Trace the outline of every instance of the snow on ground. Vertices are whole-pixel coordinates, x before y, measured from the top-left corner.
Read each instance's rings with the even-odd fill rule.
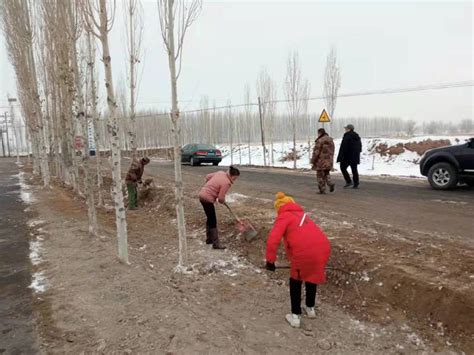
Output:
[[[44,240],[44,236],[40,234],[45,231],[39,226],[44,225],[45,221],[38,219],[33,219],[27,222],[28,227],[34,229],[34,233],[30,233],[31,238],[29,244],[30,252],[29,257],[32,265],[36,267],[43,262],[42,256],[43,252],[42,243]],[[30,205],[36,201],[33,195],[32,190],[25,180],[23,171],[17,175],[20,181],[20,197],[24,203]],[[46,291],[47,287],[47,280],[43,271],[36,270],[32,275],[32,281],[29,288],[33,289],[35,293],[42,293]]]
[[[35,200],[28,184],[27,185],[24,178],[24,174],[25,173],[21,172],[17,175],[20,181],[20,193],[22,201],[26,204],[30,204],[34,202],[35,202]]]
[[[456,136],[452,137],[440,136],[421,136],[410,138],[362,138],[363,150],[361,156],[361,163],[359,166],[359,172],[363,175],[372,175],[376,176],[385,175],[405,177],[422,177],[419,170],[419,161],[422,157],[417,153],[406,150],[402,153],[398,155],[382,155],[371,150],[375,145],[384,144],[388,146],[395,146],[400,143],[421,142],[428,139],[435,140],[449,140],[452,145],[461,144],[471,137],[467,136]],[[232,164],[239,165],[247,165],[264,166],[263,151],[262,146],[257,144],[251,144],[250,155],[248,145],[233,146],[233,157],[231,157],[229,145],[222,145],[218,147],[222,152],[223,158],[221,165],[228,166]],[[281,157],[285,157],[292,149],[292,143],[287,142],[273,143],[273,164],[269,164],[271,154],[268,152],[267,164],[276,167],[293,168],[293,161],[289,161],[283,162]],[[297,169],[310,169],[310,156],[313,146],[309,149],[308,142],[297,142],[297,148],[299,159],[297,162]],[[342,139],[334,139],[336,151],[334,159],[336,160],[337,154]],[[338,164],[335,165],[336,170],[340,170]],[[267,149],[270,150],[270,144],[267,144]]]

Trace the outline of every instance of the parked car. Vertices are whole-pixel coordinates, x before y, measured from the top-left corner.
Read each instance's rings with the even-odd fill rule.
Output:
[[[463,144],[432,149],[425,152],[420,162],[420,170],[422,175],[427,177],[429,182],[434,189],[441,190],[453,189],[459,183],[465,183],[470,186],[474,186],[474,138],[470,138],[469,142]]]
[[[219,165],[222,160],[222,152],[212,145],[208,144],[186,144],[182,149],[182,157],[181,162],[187,162],[194,166],[199,165],[202,163],[211,163],[215,166]]]

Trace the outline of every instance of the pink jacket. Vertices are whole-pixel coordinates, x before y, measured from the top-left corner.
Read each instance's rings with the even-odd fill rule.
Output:
[[[208,174],[206,177],[206,183],[201,189],[199,193],[199,198],[204,201],[211,203],[215,203],[217,199],[221,203],[225,203],[225,196],[227,192],[230,188],[233,183],[228,173],[223,171],[217,171],[219,172]]]

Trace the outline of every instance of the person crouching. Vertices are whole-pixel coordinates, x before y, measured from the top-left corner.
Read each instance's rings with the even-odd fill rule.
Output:
[[[306,300],[303,309],[309,318],[315,318],[315,305],[317,285],[326,282],[325,268],[330,256],[330,244],[326,236],[316,224],[307,216],[302,207],[295,203],[294,199],[279,191],[276,196],[274,206],[278,215],[267,240],[266,261],[266,268],[271,271],[275,271],[275,263],[279,246],[282,238],[284,243],[288,260],[291,264],[289,284],[290,289],[291,313],[286,315],[286,319],[292,327],[300,328],[302,310],[301,305],[301,295],[302,283],[305,282]]]
[[[125,181],[127,186],[128,194],[128,209],[133,210],[137,209],[138,195],[137,184],[142,184],[142,177],[144,172],[144,168],[150,161],[149,157],[144,157],[139,160],[135,158],[133,159],[126,176]]]
[[[240,175],[240,171],[232,166],[231,166],[227,172],[223,171],[219,171],[215,173],[208,174],[206,177],[206,182],[199,192],[199,198],[207,218],[206,225],[206,244],[212,244],[214,249],[225,249],[226,247],[221,245],[219,241],[217,225],[217,219],[214,204],[216,201],[220,203],[225,203],[225,198],[226,194],[232,185]]]

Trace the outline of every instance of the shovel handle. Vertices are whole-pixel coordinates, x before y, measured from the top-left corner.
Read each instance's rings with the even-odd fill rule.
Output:
[[[229,205],[225,202],[223,204],[225,205],[234,219],[239,223],[241,223],[240,219],[234,214]]]

